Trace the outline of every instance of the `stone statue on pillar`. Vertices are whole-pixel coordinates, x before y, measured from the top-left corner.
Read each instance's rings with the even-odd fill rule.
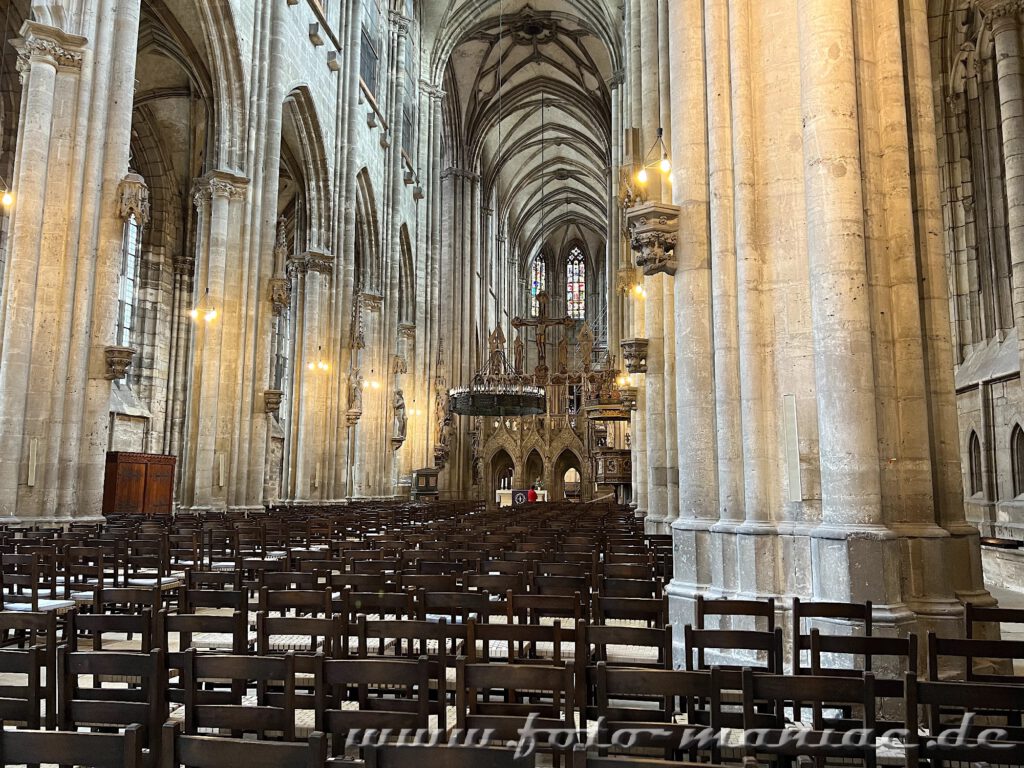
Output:
[[[397,389],[394,394],[393,406],[394,414],[394,418],[393,441],[405,441],[407,430],[407,416],[403,390]]]
[[[514,362],[514,370],[517,375],[523,375],[524,367],[524,344],[522,340],[521,335],[517,334],[514,344],[513,350]]]

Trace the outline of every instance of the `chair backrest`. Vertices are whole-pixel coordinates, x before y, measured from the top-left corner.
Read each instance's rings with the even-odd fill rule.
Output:
[[[968,602],[965,607],[965,620],[966,638],[971,639],[984,636],[984,627],[976,626],[986,624],[999,626],[1004,623],[1024,624],[1024,608],[1009,608],[982,606]]]
[[[100,651],[72,651],[61,647],[58,652],[59,668],[58,725],[63,730],[75,730],[80,724],[95,727],[125,726],[138,723],[143,726],[141,737],[149,744],[152,759],[159,753],[159,730],[167,716],[165,655],[162,649],[155,649],[147,653]],[[82,678],[91,678],[89,684]]]
[[[720,733],[717,670],[689,672],[673,670],[614,668],[600,661],[595,670],[596,693],[593,713],[599,724],[598,741],[602,744],[620,744],[617,735],[632,731],[627,747],[661,748],[670,754],[680,750],[689,751],[691,760],[703,752],[716,762],[720,756]],[[706,728],[696,728],[702,719],[697,716],[697,710],[710,705],[708,716],[703,719]],[[686,715],[685,724],[677,724],[676,715]]]
[[[941,767],[944,760],[974,764],[985,763],[1000,765],[1024,765],[1024,730],[1020,725],[1024,716],[1024,697],[1019,686],[985,683],[918,681],[916,673],[908,673],[906,679],[906,695],[907,765],[918,765],[920,760],[929,760],[933,766]],[[922,726],[928,729],[929,737],[921,738],[918,731]],[[920,721],[919,706],[925,715],[924,723]]]
[[[728,623],[717,628],[726,629],[733,628],[736,623],[732,620],[738,618],[750,618],[754,623],[745,622],[742,628],[751,630],[773,632],[775,628],[775,598],[764,600],[746,600],[719,598],[708,599],[698,593],[696,600],[696,629],[710,629],[707,619],[713,616],[729,619]]]
[[[429,666],[425,657],[416,660],[396,659],[368,659],[326,660],[318,656],[319,668],[315,676],[317,728],[331,734],[337,744],[353,732],[393,730],[396,735],[403,729],[426,729],[429,724],[431,688]],[[356,702],[356,709],[346,706],[346,702]]]
[[[848,603],[825,601],[804,601],[794,596],[792,604],[792,634],[794,674],[804,674],[810,667],[804,666],[802,652],[810,649],[810,631],[816,619],[834,623],[842,622],[852,628],[852,632],[840,633],[872,636],[872,603],[868,601],[864,603]]]
[[[933,632],[928,633],[928,655],[929,677],[932,681],[940,681],[944,658],[967,682],[985,682],[1024,685],[1024,676],[1013,672],[1014,662],[1024,660],[1024,641],[947,638],[939,637]],[[998,673],[1000,665],[1007,669],[1008,673]]]
[[[141,768],[143,740],[141,736],[141,726],[130,725],[124,729],[123,734],[104,734],[26,730],[6,730],[0,722],[0,756],[2,765],[49,764],[81,766],[85,768]]]
[[[200,728],[221,728],[239,732],[251,732],[263,737],[269,732],[280,732],[286,742],[294,739],[295,719],[295,660],[293,651],[280,656],[199,655],[194,648],[186,651],[183,657],[183,677],[185,708],[184,732],[195,736]],[[251,683],[255,683],[256,697],[246,697]],[[272,683],[278,690],[271,690]]]
[[[40,706],[42,689],[40,672],[43,665],[43,649],[37,645],[23,650],[10,649],[0,650],[0,673],[3,677],[0,687],[0,719],[11,722],[22,723],[29,729],[38,729],[41,723]],[[48,687],[53,687],[52,678],[47,678]],[[24,682],[18,683],[13,680],[12,676],[19,678]]]
[[[775,674],[781,674],[783,670],[783,648],[781,627],[772,632],[748,630],[722,630],[694,629],[690,624],[684,628],[685,658],[685,668],[691,670],[708,668],[705,656],[708,651],[717,653],[725,663],[718,664],[722,669],[739,669],[747,666]]]
[[[810,636],[810,674],[818,676],[858,676],[867,671],[874,672],[876,693],[880,697],[903,697],[903,683],[906,672],[918,670],[918,637],[912,633],[905,638],[874,636],[854,636],[824,635],[814,628]],[[841,665],[835,665],[836,660],[848,662]],[[826,667],[825,661],[834,662]]]
[[[183,735],[180,724],[168,722],[163,727],[163,768],[223,768],[227,766],[244,766],[248,768],[323,768],[327,758],[327,745],[325,736],[319,732],[313,732],[304,743],[286,743],[203,736]]]

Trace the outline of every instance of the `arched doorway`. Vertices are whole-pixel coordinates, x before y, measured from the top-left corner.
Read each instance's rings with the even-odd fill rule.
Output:
[[[557,501],[566,500],[579,501],[582,496],[582,475],[580,459],[571,450],[566,449],[559,457],[555,464],[551,499]]]
[[[530,452],[527,458],[525,466],[525,473],[523,477],[523,486],[528,487],[536,483],[543,485],[545,477],[543,459],[538,451],[535,449]]]
[[[502,488],[512,488],[515,469],[515,465],[513,460],[506,450],[500,449],[492,458],[490,464],[490,494],[488,498],[493,500],[495,491]]]

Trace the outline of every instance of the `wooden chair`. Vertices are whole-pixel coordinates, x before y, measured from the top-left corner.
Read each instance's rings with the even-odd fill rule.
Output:
[[[1024,713],[1024,697],[1019,686],[981,683],[918,681],[916,673],[907,673],[905,707],[907,724],[906,763],[907,768],[919,768],[922,761],[928,761],[933,768],[942,768],[945,762],[957,763],[1005,765],[1024,765],[1024,731],[1019,727]],[[922,738],[918,731],[922,725],[927,727],[929,736]],[[920,721],[919,706],[924,710],[925,720]],[[974,716],[984,724],[973,723]],[[998,738],[995,728],[1003,732]]]
[[[0,718],[4,721],[31,729],[39,729],[41,725],[41,706],[43,687],[41,681],[41,671],[43,667],[43,649],[38,646],[32,646],[23,650],[0,650],[0,674],[5,676],[0,688]],[[52,721],[55,717],[47,696],[47,722]],[[51,692],[56,686],[55,681],[52,677],[47,680],[47,691]],[[15,682],[8,676],[16,676],[24,681],[20,684]]]
[[[408,746],[383,745],[364,747],[363,754],[366,768],[534,768],[536,761],[535,753],[517,757],[515,750],[490,747],[441,745],[435,746]],[[345,763],[331,762],[333,768],[342,768]]]
[[[396,737],[401,729],[425,730],[429,727],[430,707],[430,676],[426,658],[411,660],[370,659],[328,660],[318,655],[316,678],[316,729],[331,735],[332,752],[339,755],[349,740],[356,741],[355,734],[383,737],[384,731],[391,729]]]
[[[165,656],[160,648],[146,654],[100,651],[73,652],[61,647],[58,653],[60,676],[57,719],[60,730],[75,730],[79,727],[101,728],[124,727],[133,724],[141,724],[140,737],[149,748],[146,765],[156,765],[159,757],[159,730],[167,716]],[[127,687],[122,687],[118,680],[134,681]],[[88,686],[82,678],[92,678]]]
[[[77,610],[70,613],[68,619],[68,649],[73,652],[85,649],[81,647],[86,640],[93,651],[111,650],[149,653],[154,647],[162,647],[155,641],[159,634],[159,622],[153,620],[152,609],[147,607],[142,609],[139,613],[83,613]],[[110,634],[115,637],[106,639]]]
[[[30,730],[4,730],[5,723],[0,722],[0,755],[3,765],[70,765],[85,768],[143,768],[141,725],[130,725],[120,734],[76,733]]]
[[[574,694],[571,670],[566,664],[542,666],[530,664],[471,664],[461,657],[457,663],[456,704],[456,727],[464,732],[468,729],[494,729],[493,737],[500,739],[517,739],[521,729],[529,723],[532,728],[547,732],[540,746],[563,750],[572,749],[576,736]],[[557,744],[550,736],[560,733],[562,740]],[[494,693],[499,691],[503,692],[497,700]]]
[[[189,735],[199,735],[200,729],[227,730],[237,738],[248,732],[264,738],[271,734],[281,734],[284,741],[293,741],[295,733],[295,663],[293,651],[276,657],[196,654],[195,649],[188,649],[183,656],[183,683],[185,691],[184,732]],[[278,686],[271,703],[271,685]],[[248,691],[254,683],[256,694],[251,696]]]
[[[162,768],[224,768],[228,766],[243,766],[247,768],[323,768],[327,758],[326,739],[322,733],[315,732],[310,735],[305,743],[285,743],[203,736],[184,735],[179,723],[165,723],[162,733]]]
[[[715,761],[720,760],[718,688],[717,670],[692,672],[667,670],[613,668],[600,661],[596,666],[596,694],[593,715],[600,725],[597,735],[599,745],[617,744],[616,734],[637,728],[637,734],[631,737],[629,747],[655,748],[663,750],[666,759],[675,759],[685,752],[694,760],[701,754]],[[704,728],[695,729],[697,709],[707,701],[711,702],[709,722]],[[687,724],[677,724],[675,715],[687,715]],[[586,711],[580,726],[585,729],[590,712]]]
[[[696,598],[696,629],[720,628],[725,629],[733,628],[737,618],[748,618],[753,621],[745,628],[757,631],[775,632],[775,606],[774,597],[763,600],[744,600],[720,598],[716,599],[708,599],[698,594]],[[718,617],[720,627],[708,627],[708,617]]]
[[[747,630],[727,630],[695,629],[689,625],[684,628],[685,656],[685,669],[692,670],[709,668],[704,655],[709,651],[716,652],[732,663],[718,664],[723,669],[740,669],[747,667],[774,674],[783,674],[783,649],[781,628],[777,628],[774,632]]]
[[[938,637],[933,631],[928,634],[928,655],[929,679],[933,681],[941,680],[942,659],[949,659],[961,678],[968,682],[985,682],[1024,685],[1024,675],[1013,674],[1013,661],[1024,660],[1024,641],[947,638]],[[1002,667],[1009,667],[1009,674],[1002,674],[997,671]]]
[[[595,623],[606,624],[616,623],[637,626],[664,627],[668,622],[668,601],[666,595],[659,598],[630,598],[599,595],[594,598]]]
[[[570,768],[722,768],[708,763],[699,763],[670,760],[664,760],[653,758],[615,756],[611,757],[593,756],[588,755],[586,748],[582,745],[578,745],[573,754]]]
[[[803,651],[810,651],[810,631],[814,622],[819,624],[823,621],[831,623],[847,623],[853,629],[853,633],[841,633],[868,636],[872,635],[872,622],[873,610],[871,602],[857,603],[827,602],[823,601],[809,602],[804,601],[794,596],[792,610],[793,674],[806,674],[810,667],[803,664]]]
[[[979,606],[973,603],[966,603],[965,608],[965,627],[967,639],[984,638],[990,633],[985,630],[991,628],[1001,630],[1003,624],[1009,623],[1018,624],[1024,624],[1024,608],[1010,608]]]
[[[20,648],[31,648],[38,645],[40,649],[37,657],[41,674],[40,680],[45,683],[44,693],[45,711],[44,723],[46,728],[54,728],[56,721],[56,693],[58,676],[57,665],[57,650],[59,641],[56,616],[53,612],[26,612],[0,611],[0,633],[5,639],[5,643],[15,644]]]
[[[746,742],[745,749],[747,761],[757,761],[767,754],[779,758],[783,765],[791,765],[794,758],[801,757],[822,760],[859,759],[869,768],[877,763],[874,676],[869,672],[858,678],[847,678],[764,674],[745,668],[742,673],[743,705],[743,726],[746,733],[758,732],[757,743]],[[860,713],[858,727],[861,738],[847,740],[845,731],[830,729],[822,713],[826,706],[850,709]],[[810,721],[803,724],[808,727],[795,735],[787,726],[787,706],[794,701],[812,704]],[[793,713],[793,721],[803,720],[805,711],[798,707]]]

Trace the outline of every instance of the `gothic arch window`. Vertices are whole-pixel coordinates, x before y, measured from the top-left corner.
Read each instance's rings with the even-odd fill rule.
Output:
[[[969,466],[969,490],[971,496],[979,496],[983,494],[981,451],[980,441],[976,432],[972,431],[968,444]]]
[[[579,246],[574,246],[570,251],[567,259],[566,274],[566,306],[569,317],[576,320],[585,320],[586,314],[586,265],[583,252]]]
[[[142,226],[137,214],[132,212],[125,221],[123,233],[122,255],[118,290],[117,339],[116,343],[121,346],[131,346],[134,327],[139,271]]]
[[[1021,496],[1024,492],[1024,429],[1018,424],[1014,426],[1011,434],[1010,443],[1012,475],[1013,493],[1014,497]]]
[[[535,316],[539,315],[540,305],[538,298],[539,294],[547,290],[547,265],[545,260],[542,255],[538,255],[534,261],[531,270],[530,290],[531,300],[531,313]]]

